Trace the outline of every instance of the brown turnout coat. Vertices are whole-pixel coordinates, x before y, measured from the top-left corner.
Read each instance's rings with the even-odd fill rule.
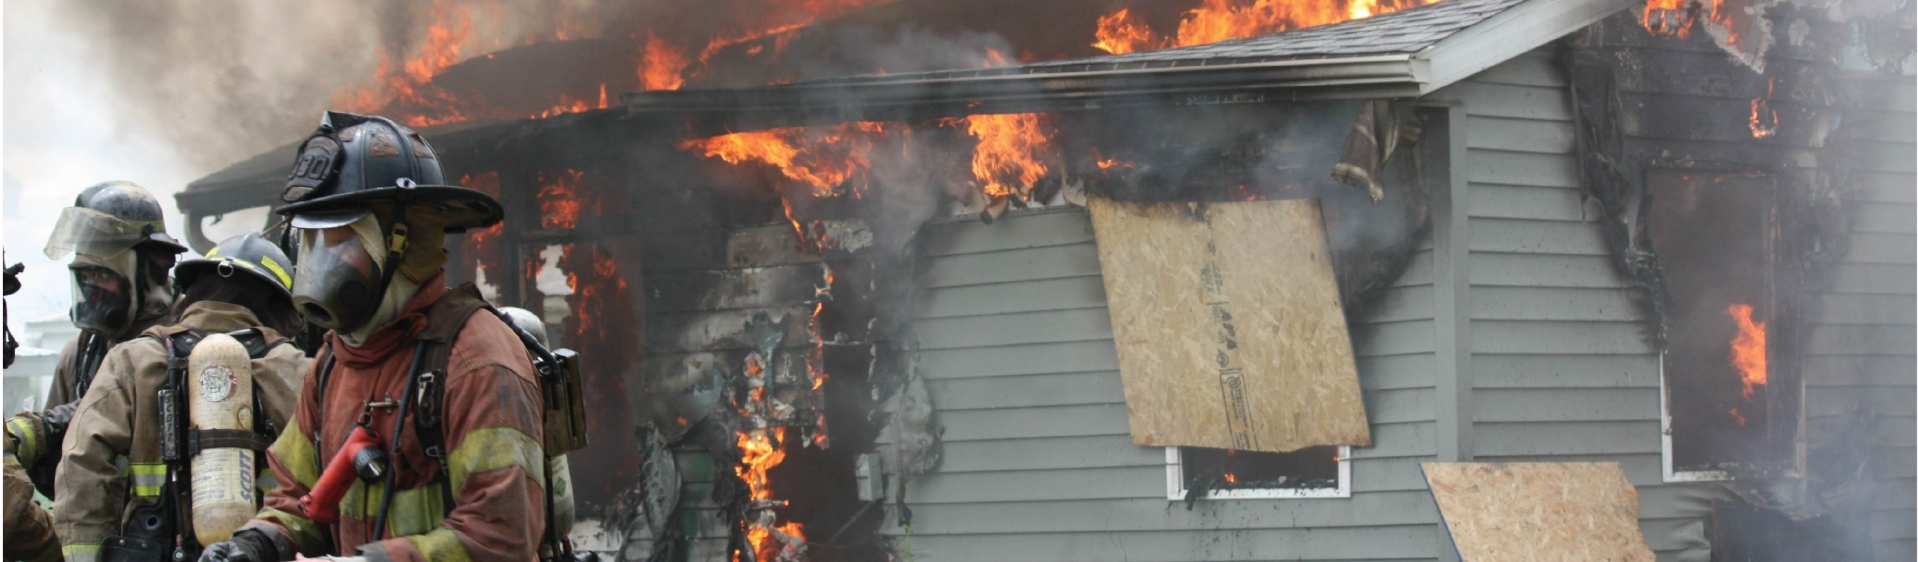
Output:
[[[369,560],[450,561],[534,561],[544,525],[545,464],[540,441],[543,406],[530,360],[518,337],[498,317],[475,308],[484,301],[470,283],[450,292],[441,273],[428,280],[397,318],[380,327],[355,349],[330,332],[326,343],[335,360],[320,401],[318,382],[325,359],[316,362],[300,392],[294,422],[269,449],[268,461],[282,486],[266,496],[265,507],[249,528],[264,530],[284,559],[325,554],[366,556]],[[441,462],[427,456],[418,433],[416,407],[410,412],[396,451],[390,449],[396,407],[371,408],[369,424],[389,454],[396,487],[384,540],[374,540],[383,484],[356,480],[339,505],[339,522],[330,526],[307,518],[299,503],[371,403],[403,396],[416,343],[422,340],[452,343],[446,366],[428,365],[445,374],[440,429],[444,439],[446,471],[455,505],[448,513],[443,501]]]
[[[161,454],[158,392],[167,380],[167,352],[161,340],[138,337],[110,350],[68,429],[56,478],[55,526],[67,561],[80,562],[95,560],[102,539],[121,533],[124,518],[139,506],[157,503],[165,472]],[[256,389],[274,428],[287,428],[293,409],[295,392],[310,360],[293,345],[278,345],[250,364]],[[188,305],[175,325],[150,328],[143,334],[164,338],[193,327],[209,333],[221,333],[259,326],[254,313],[238,305],[208,301]],[[283,338],[269,328],[259,327],[271,341]],[[263,487],[272,485],[273,477],[263,474],[257,479]],[[181,521],[182,528],[191,527],[191,521]]]

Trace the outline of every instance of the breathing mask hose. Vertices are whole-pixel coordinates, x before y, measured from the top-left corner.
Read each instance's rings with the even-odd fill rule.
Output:
[[[408,368],[406,386],[398,405],[392,432],[392,451],[399,452],[399,443],[410,404],[416,399],[419,363],[426,347],[426,341],[419,341],[416,346]],[[375,541],[381,540],[385,538],[387,528],[386,523],[392,500],[395,495],[394,489],[396,470],[388,469],[384,479],[381,506],[376,520]]]

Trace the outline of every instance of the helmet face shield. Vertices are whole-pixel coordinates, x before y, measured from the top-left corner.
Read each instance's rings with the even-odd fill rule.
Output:
[[[72,321],[78,328],[95,330],[108,334],[116,334],[126,329],[133,319],[134,281],[110,268],[93,265],[76,264],[70,267],[74,303],[70,313]]]
[[[293,288],[293,304],[314,325],[342,332],[355,328],[370,317],[382,296],[374,293],[381,277],[377,260],[369,251],[353,224],[331,228],[301,231],[301,243]]]
[[[162,221],[139,221],[122,219],[106,213],[81,207],[68,207],[63,210],[44,251],[47,258],[58,260],[71,253],[90,255],[105,260],[111,260],[130,250],[156,233],[164,233],[165,227]]]

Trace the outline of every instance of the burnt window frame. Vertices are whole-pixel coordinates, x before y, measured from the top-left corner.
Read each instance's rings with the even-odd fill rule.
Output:
[[[1729,162],[1652,158],[1640,169],[1640,193],[1635,194],[1627,215],[1631,218],[1630,231],[1636,245],[1650,241],[1652,197],[1652,181],[1657,174],[1714,176],[1748,174],[1764,176],[1769,179],[1772,199],[1770,226],[1776,230],[1778,221],[1784,220],[1781,200],[1792,187],[1786,175],[1792,171],[1775,166]],[[1679,470],[1675,463],[1673,438],[1671,386],[1668,381],[1669,349],[1660,348],[1655,355],[1658,365],[1661,481],[1665,483],[1728,482],[1764,473],[1744,474],[1730,470]],[[1794,408],[1784,414],[1793,418],[1794,433],[1803,436],[1806,426],[1803,404],[1805,390],[1803,377],[1796,374],[1781,377],[1777,370],[1768,374],[1775,380],[1790,381],[1767,390],[1795,393]],[[1777,344],[1779,325],[1776,316],[1785,291],[1773,280],[1768,298],[1773,309],[1767,330],[1770,341],[1767,348],[1768,363],[1775,367],[1781,365],[1772,351]],[[1799,479],[1804,473],[1806,458],[1802,445],[1774,476]],[[1785,258],[1775,245],[1770,247],[1772,276],[1780,275]]]
[[[1338,445],[1336,486],[1321,488],[1254,488],[1212,489],[1201,499],[1212,500],[1267,499],[1349,499],[1351,495],[1351,461],[1352,447],[1348,445]],[[1188,492],[1186,488],[1182,462],[1181,447],[1164,447],[1166,468],[1166,499],[1176,501],[1184,501]]]

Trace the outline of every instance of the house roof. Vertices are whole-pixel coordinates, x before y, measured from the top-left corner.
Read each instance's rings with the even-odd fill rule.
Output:
[[[826,119],[855,114],[867,119],[887,117],[889,113],[960,113],[1044,111],[1132,104],[1197,104],[1333,98],[1417,97],[1433,91],[1582,28],[1634,4],[1638,0],[1443,0],[1438,3],[1366,19],[1197,46],[993,68],[851,77],[750,89],[654,91],[625,94],[627,109],[634,112],[698,112],[809,111],[829,114]]]

